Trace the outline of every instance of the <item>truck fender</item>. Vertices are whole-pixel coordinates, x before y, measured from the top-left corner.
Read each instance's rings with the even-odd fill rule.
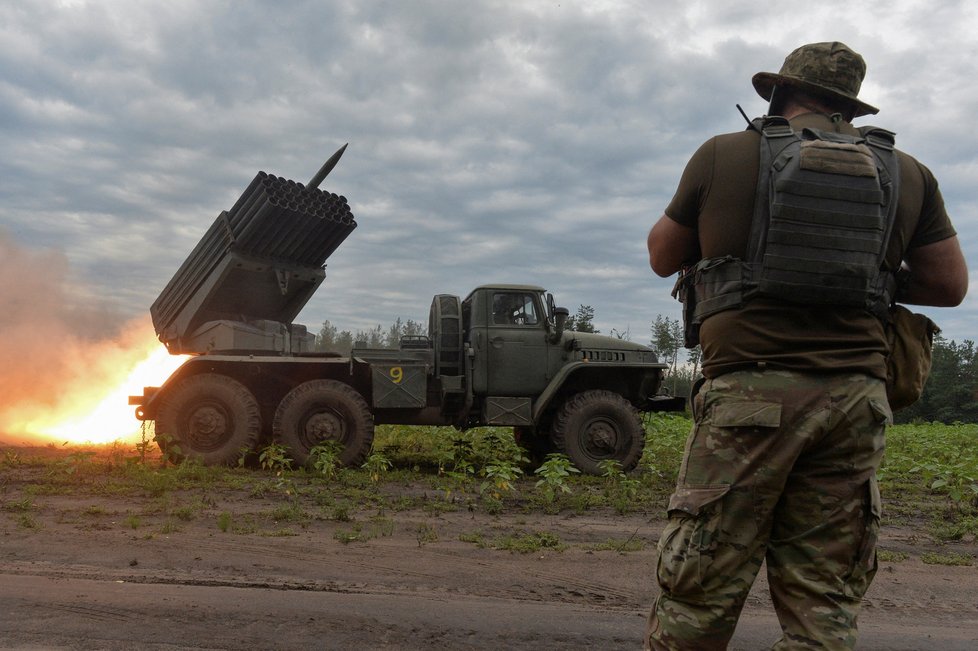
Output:
[[[576,361],[563,366],[554,377],[540,395],[534,404],[533,408],[532,417],[534,422],[539,422],[540,417],[553,400],[559,390],[565,383],[571,374],[584,367],[590,368],[597,365],[590,362],[580,361]]]

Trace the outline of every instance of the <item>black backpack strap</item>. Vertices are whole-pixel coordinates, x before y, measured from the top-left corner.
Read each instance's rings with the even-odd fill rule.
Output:
[[[792,129],[787,119],[780,116],[766,116],[757,120],[761,135],[760,148],[760,161],[748,250],[744,259],[749,263],[759,263],[759,257],[762,244],[766,239],[768,223],[770,219],[768,202],[771,166],[780,153],[793,142],[799,139],[799,135]]]

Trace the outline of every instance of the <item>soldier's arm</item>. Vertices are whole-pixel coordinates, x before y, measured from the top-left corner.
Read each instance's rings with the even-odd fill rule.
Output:
[[[966,264],[957,236],[952,237],[911,249],[907,253],[904,263],[910,270],[908,281],[901,286],[897,293],[897,301],[902,303],[943,307],[954,307],[962,302],[968,290],[968,273]]]
[[[649,232],[647,243],[651,268],[658,275],[662,277],[668,277],[679,271],[683,265],[695,261],[699,249],[697,233],[695,229],[682,225],[663,214]]]

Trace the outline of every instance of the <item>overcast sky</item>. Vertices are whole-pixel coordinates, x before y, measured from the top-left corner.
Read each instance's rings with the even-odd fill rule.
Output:
[[[543,284],[573,313],[581,303],[593,306],[599,330],[629,330],[633,340],[645,343],[656,314],[679,318],[679,305],[668,296],[673,280],[657,279],[648,268],[644,236],[670,199],[687,158],[707,137],[745,127],[735,103],[753,117],[766,109],[749,82],[755,71],[777,71],[787,53],[804,42],[841,40],[863,54],[870,68],[860,98],[881,108],[879,115],[858,120],[895,130],[898,144],[934,170],[971,267],[972,286],[978,286],[978,135],[972,126],[978,109],[978,3],[961,0],[821,2],[811,11],[791,4],[672,1],[416,1],[325,0],[261,2],[33,0],[0,6],[0,234],[8,246],[45,256],[65,255],[71,292],[104,315],[146,317],[151,303],[219,212],[230,207],[259,169],[305,183],[342,143],[351,145],[323,187],[347,197],[359,226],[328,262],[326,281],[297,320],[316,331],[325,318],[342,329],[364,329],[399,318],[426,321],[432,294],[462,294],[487,281]],[[960,309],[925,309],[954,340],[975,339],[978,304],[972,293]],[[27,273],[45,273],[1,264],[3,285],[21,283]]]

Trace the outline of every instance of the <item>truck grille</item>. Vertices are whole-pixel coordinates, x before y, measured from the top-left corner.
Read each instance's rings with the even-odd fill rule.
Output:
[[[581,350],[582,359],[589,361],[625,362],[625,353],[620,351],[609,351]]]

